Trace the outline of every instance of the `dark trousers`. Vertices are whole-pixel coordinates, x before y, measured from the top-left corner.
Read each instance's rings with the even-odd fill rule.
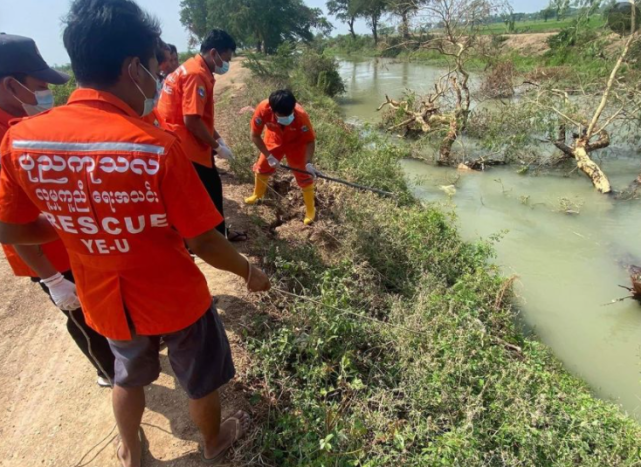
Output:
[[[193,164],[200,179],[207,191],[215,206],[223,218],[224,218],[223,193],[222,181],[215,165],[211,168],[195,163]],[[220,226],[219,224],[216,228],[223,236],[226,236],[226,225],[224,219]]]
[[[82,309],[78,309],[71,312],[62,310],[67,318],[67,328],[68,332],[78,347],[96,369],[99,376],[103,376],[99,367],[91,356],[89,349],[91,345],[91,351],[104,370],[113,381],[114,374],[114,356],[106,338],[95,331],[87,325]],[[39,282],[39,279],[35,278],[32,281],[37,281],[45,292],[51,297],[49,290],[45,285]],[[63,273],[66,279],[75,282],[71,271]],[[85,336],[82,331],[86,333],[89,338],[89,343]],[[71,313],[78,325],[70,317]]]

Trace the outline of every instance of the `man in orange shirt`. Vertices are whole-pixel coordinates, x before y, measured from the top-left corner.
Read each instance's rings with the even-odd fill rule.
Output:
[[[183,64],[165,80],[157,110],[169,129],[173,130],[181,139],[187,156],[193,163],[198,175],[218,210],[224,218],[222,182],[215,164],[214,153],[223,160],[232,158],[233,154],[215,128],[214,98],[215,74],[223,75],[229,71],[230,62],[236,49],[236,43],[228,33],[217,28],[210,32],[201,45],[200,53]],[[220,233],[228,237],[230,241],[239,241],[246,240],[246,234],[238,232],[228,232],[224,220],[217,228]]]
[[[161,41],[157,51],[157,58],[159,65],[159,75],[160,79],[159,82],[162,83],[171,72],[175,71],[175,69],[170,69],[172,68],[171,61],[172,59],[171,54],[171,50],[170,46],[163,41]],[[159,91],[162,89],[159,85]]]
[[[116,456],[123,467],[140,467],[142,448],[138,433],[145,405],[145,387],[159,377],[159,344],[163,337],[176,378],[188,395],[190,414],[203,435],[202,459],[212,463],[220,460],[234,441],[247,430],[249,416],[242,411],[221,424],[221,410],[218,389],[235,375],[229,344],[204,277],[184,247],[184,238],[193,252],[209,264],[242,277],[250,291],[264,291],[270,288],[268,276],[252,265],[214,228],[222,221],[176,136],[141,120],[153,110],[158,63],[155,57],[160,31],[157,21],[141,10],[133,0],[73,0],[63,37],[79,87],[64,106],[22,121],[9,129],[0,147],[2,170],[0,174],[0,242],[12,244],[42,244],[61,237],[67,249],[88,324],[107,338],[116,357],[113,404],[121,440]]]
[[[255,111],[251,124],[251,136],[252,140],[261,153],[259,160],[254,166],[255,178],[255,185],[254,194],[245,200],[246,204],[253,205],[265,196],[269,178],[280,164],[281,160],[285,157],[292,168],[300,170],[294,172],[298,185],[302,189],[306,212],[304,222],[306,226],[313,223],[316,214],[315,207],[314,180],[320,172],[312,164],[315,151],[315,133],[308,115],[302,107],[298,105],[295,97],[289,90],[281,90],[273,92],[269,99],[261,102]],[[266,138],[261,138],[264,130]]]
[[[110,387],[108,379],[114,377],[114,358],[106,339],[87,326],[77,296],[67,252],[62,242],[58,240],[41,246],[16,245],[15,247],[3,245],[3,249],[9,264],[16,276],[29,277],[40,285],[67,317],[67,330],[79,348],[97,370],[98,374],[98,385],[105,387]],[[51,69],[41,57],[34,41],[29,38],[2,33],[0,37],[0,141],[9,129],[9,121],[35,114],[53,107],[53,96],[48,84],[65,84],[69,79],[68,75]]]

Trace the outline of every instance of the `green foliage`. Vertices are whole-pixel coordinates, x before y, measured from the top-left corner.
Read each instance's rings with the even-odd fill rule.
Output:
[[[256,47],[259,52],[272,53],[285,41],[312,41],[314,28],[328,35],[332,27],[323,16],[321,10],[307,7],[302,0],[271,0],[267,2],[260,0],[182,0],[181,5],[181,21],[197,40],[202,39],[211,28],[219,28],[227,31],[244,47]]]
[[[368,35],[357,35],[353,37],[350,35],[338,35],[327,40],[327,48],[331,53],[339,55],[347,55],[370,56],[377,55],[377,51],[372,37]]]
[[[329,57],[310,50],[299,57],[297,71],[307,84],[315,87],[321,91],[326,95],[333,97],[345,92],[345,86],[341,77],[337,70],[337,64],[334,58]]]
[[[632,9],[630,3],[617,3],[607,10],[606,14],[608,27],[615,32],[621,35],[626,35],[631,32],[632,24]],[[639,7],[635,7],[636,11],[635,31],[641,29],[641,11]]]
[[[306,86],[310,86],[328,96],[333,97],[344,92],[345,88],[343,81],[338,71],[338,66],[334,58],[325,55],[319,50],[308,47],[298,48],[292,43],[283,43],[272,57],[258,54],[248,54],[244,66],[252,71],[255,76],[280,79],[286,79],[290,77],[298,81],[302,81]]]
[[[274,78],[287,78],[292,73],[296,66],[297,61],[295,56],[296,48],[294,44],[290,42],[285,42],[279,46],[275,54],[268,56],[264,54],[256,53],[248,53],[246,59],[242,65],[247,68],[256,76]]]
[[[57,67],[62,71],[70,75],[71,77],[70,81],[63,85],[51,86],[52,91],[54,96],[54,104],[57,106],[66,104],[70,96],[77,87],[76,81],[70,66],[64,67]]]
[[[342,123],[335,103],[303,82],[290,83],[313,120],[318,136],[318,165],[327,173],[399,193],[397,200],[326,187],[319,190],[324,217],[331,221],[331,235],[319,223],[314,232],[334,239],[327,251],[305,239],[284,241],[269,237],[257,243],[278,287],[300,294],[298,299],[272,292],[247,332],[247,346],[254,355],[250,372],[257,392],[269,407],[251,448],[242,453],[247,464],[259,457],[265,465],[320,467],[455,466],[638,466],[640,429],[612,405],[595,399],[583,384],[569,374],[542,344],[522,337],[515,325],[508,283],[486,262],[493,257],[491,243],[464,243],[453,226],[453,219],[434,207],[419,205],[409,194],[397,161],[407,154],[374,132],[361,132]],[[243,105],[256,104],[283,82],[254,80],[248,87]],[[252,163],[256,153],[242,142],[237,152],[239,162],[246,168]],[[234,141],[246,140],[248,115],[232,129]]]

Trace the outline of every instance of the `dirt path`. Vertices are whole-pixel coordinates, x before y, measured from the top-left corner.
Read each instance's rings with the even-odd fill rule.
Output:
[[[78,467],[83,466],[116,467],[114,438],[116,433],[111,408],[110,390],[98,388],[95,382],[95,372],[67,334],[64,316],[50,303],[38,286],[27,279],[14,277],[3,256],[0,262],[0,406],[0,466],[23,467],[32,466]],[[159,380],[147,389],[147,410],[142,421],[150,452],[144,462],[145,467],[169,466],[178,467],[199,466],[198,435],[187,414],[187,400],[174,378],[163,350],[162,364],[163,372]],[[235,278],[200,263],[201,268],[207,277],[212,294],[219,298],[219,310],[226,326],[233,349],[238,376],[223,392],[224,417],[241,408],[251,411],[244,383],[248,357],[241,340],[242,330],[252,311],[243,284]],[[251,188],[237,184],[232,177],[225,175],[226,215],[235,230],[254,230],[254,226],[242,211],[242,199]],[[249,73],[235,62],[229,74],[217,80],[217,93],[240,88]]]

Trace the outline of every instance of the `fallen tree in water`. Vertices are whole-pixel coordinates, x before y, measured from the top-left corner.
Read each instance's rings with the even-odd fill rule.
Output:
[[[589,156],[592,152],[609,147],[612,141],[607,128],[616,120],[638,120],[640,108],[635,84],[621,80],[619,75],[633,46],[640,38],[636,26],[636,10],[634,0],[630,0],[631,29],[603,89],[596,88],[592,93],[583,93],[588,103],[594,98],[599,97],[597,107],[588,118],[590,108],[581,108],[571,100],[568,92],[557,89],[539,88],[536,98],[532,102],[541,108],[552,112],[558,123],[557,139],[551,141],[562,153],[565,157],[574,159],[579,170],[589,177],[595,187],[600,193],[607,194],[612,193],[612,186],[607,176],[596,162]],[[570,142],[568,142],[568,126],[575,129]]]
[[[426,2],[415,0],[410,0],[422,14],[421,16],[441,25],[443,33],[423,42],[411,40],[404,45],[411,45],[420,49],[436,51],[449,62],[449,70],[434,86],[436,92],[423,99],[419,99],[417,105],[413,105],[409,100],[395,101],[387,97],[385,102],[378,109],[388,106],[400,113],[399,120],[388,127],[389,132],[404,129],[403,136],[418,132],[428,135],[437,135],[440,139],[437,163],[441,165],[456,165],[460,162],[453,157],[452,149],[459,136],[466,130],[470,114],[471,103],[470,76],[468,65],[482,30],[487,24],[487,19],[501,11],[506,6],[502,0],[459,0]]]

